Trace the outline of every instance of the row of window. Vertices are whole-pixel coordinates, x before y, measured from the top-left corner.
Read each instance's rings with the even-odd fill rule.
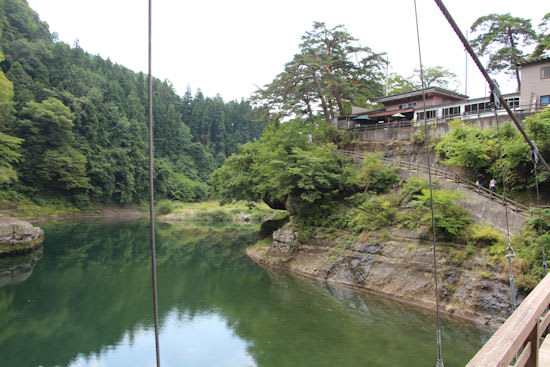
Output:
[[[480,103],[469,104],[464,106],[464,113],[468,114],[472,113],[476,113],[478,111],[484,111],[493,109],[489,102],[484,102]],[[451,107],[442,109],[442,115],[444,118],[447,117],[457,116],[461,114],[462,106]],[[510,108],[515,108],[519,107],[519,97],[513,97],[504,99]],[[427,110],[426,113],[426,119],[431,119],[436,118],[437,110]],[[549,96],[541,97],[541,105],[546,105],[550,104]],[[424,113],[419,111],[418,115],[418,119],[422,120],[424,117]]]

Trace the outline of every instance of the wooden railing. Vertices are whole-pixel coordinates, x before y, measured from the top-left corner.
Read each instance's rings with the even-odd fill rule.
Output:
[[[465,367],[495,367],[499,366],[528,367],[539,367],[539,350],[542,337],[546,334],[550,319],[549,307],[550,303],[550,274],[545,277],[487,342],[469,362]]]
[[[442,177],[445,180],[450,179],[458,184],[463,186],[469,190],[476,192],[480,195],[492,199],[496,199],[501,205],[510,207],[514,211],[526,216],[530,216],[530,208],[516,201],[502,195],[495,193],[488,189],[464,178],[456,174],[432,166],[431,171],[434,176]],[[426,173],[428,172],[428,166],[415,162],[391,159],[392,158],[380,158],[384,161],[408,170]],[[364,153],[352,151],[340,150],[344,155],[355,157],[359,159],[364,159]]]

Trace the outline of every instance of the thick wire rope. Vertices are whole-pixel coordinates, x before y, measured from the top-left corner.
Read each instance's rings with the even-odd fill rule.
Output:
[[[536,150],[539,150],[534,141],[533,144],[534,148],[535,146],[535,150],[532,149],[531,152],[534,168],[534,172],[535,178],[537,201],[539,218],[539,233],[541,240],[541,246],[544,275],[546,276],[548,272],[547,266],[545,246],[545,243],[543,235],[542,212],[540,197],[538,176],[537,167],[538,159]]]
[[[152,264],[152,277],[153,299],[155,335],[156,366],[160,367],[159,335],[158,316],[157,278],[156,273],[155,229],[154,218],[154,191],[153,168],[153,132],[152,93],[152,0],[149,0],[148,5],[148,123],[149,157],[149,175],[150,217],[151,258]]]
[[[436,367],[444,367],[442,356],[441,329],[440,318],[440,307],[438,281],[436,246],[436,237],[434,211],[433,190],[430,159],[430,136],[426,116],[426,97],[424,81],[422,59],[420,43],[419,26],[416,0],[414,0],[414,7],[416,23],[417,40],[420,69],[420,76],[422,88],[423,104],[423,117],[426,137],[427,159],[428,172],[430,192],[431,219],[432,227],[432,235],[433,241],[432,245],[433,255],[434,279],[436,304],[436,323],[437,333],[436,337],[437,343],[437,360]]]
[[[436,4],[440,9],[442,13],[470,55],[480,71],[490,86],[492,91],[492,96],[495,102],[498,100],[500,105],[504,108],[511,119],[529,146],[533,154],[533,161],[536,167],[537,161],[540,161],[545,168],[550,172],[550,168],[540,152],[537,148],[535,143],[529,137],[521,124],[504,99],[496,83],[493,81],[461,31],[451,15],[441,0],[434,0]],[[544,241],[542,250],[543,254],[543,265],[546,273],[547,269],[545,257]],[[507,255],[510,262],[513,255],[513,249],[509,246],[510,251]],[[535,171],[535,179],[537,183],[537,196],[538,194],[538,179]],[[498,127],[498,119],[497,121],[497,129]],[[541,222],[539,226],[543,226]],[[510,244],[510,240],[508,237],[508,241]]]
[[[509,225],[508,207],[505,201],[506,195],[506,184],[502,161],[503,157],[501,140],[500,125],[498,120],[497,109],[500,103],[500,102],[496,95],[497,91],[492,91],[491,96],[493,99],[493,103],[494,115],[497,127],[497,131],[499,152],[500,165],[503,194],[502,204],[505,210],[505,215],[507,235],[507,241],[506,258],[508,259],[509,267],[510,297],[513,310],[517,308],[515,281],[514,278],[512,260],[515,256],[515,253],[511,245],[511,239]]]
[[[517,118],[504,99],[497,85],[491,78],[479,59],[473,50],[471,46],[448,11],[441,0],[434,0],[437,5],[460,40],[470,55],[480,71],[490,86],[492,90],[496,92],[501,105],[507,112],[509,116],[521,134],[532,150],[536,150],[531,139],[530,139]],[[550,172],[550,167],[544,159],[539,150],[536,151],[537,156],[544,167]]]

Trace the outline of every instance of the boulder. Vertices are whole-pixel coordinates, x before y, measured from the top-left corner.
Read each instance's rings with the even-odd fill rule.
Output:
[[[8,217],[0,216],[0,254],[10,253],[12,250],[16,252],[21,252],[27,249],[33,248],[42,242],[43,238],[43,231],[38,227],[33,226],[31,223]]]

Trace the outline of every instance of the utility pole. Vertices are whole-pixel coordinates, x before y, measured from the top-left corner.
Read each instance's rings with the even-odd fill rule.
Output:
[[[463,94],[468,95],[467,89],[468,79],[468,57],[469,57],[467,49],[465,47],[465,93]],[[468,30],[466,30],[466,40],[468,40]]]
[[[386,70],[385,87],[385,93],[386,97],[388,95],[389,85],[389,58],[387,54],[386,59]]]

